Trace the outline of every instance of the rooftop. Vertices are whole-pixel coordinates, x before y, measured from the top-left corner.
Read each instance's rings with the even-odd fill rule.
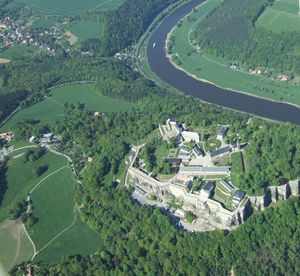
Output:
[[[219,155],[231,152],[231,146],[226,146],[221,148],[220,148],[211,152],[210,155],[211,157],[215,157]]]
[[[244,198],[246,194],[245,192],[240,190],[236,190],[233,195],[233,199],[239,202]]]

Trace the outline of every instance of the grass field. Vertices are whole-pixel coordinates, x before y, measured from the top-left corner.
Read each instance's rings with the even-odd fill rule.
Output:
[[[59,261],[62,257],[66,256],[79,254],[84,255],[88,255],[96,252],[99,247],[100,240],[97,232],[91,229],[83,222],[77,217],[75,224],[50,244],[46,249],[42,251],[36,256],[35,260],[44,262],[51,263]]]
[[[46,29],[56,24],[57,22],[58,21],[53,18],[41,18],[37,20],[31,25],[31,28],[36,29],[36,28],[41,29]]]
[[[101,27],[101,23],[96,21],[87,20],[83,20],[81,21],[74,23],[76,24],[71,25],[69,29],[71,33],[75,35],[80,41],[92,38],[100,38]]]
[[[263,27],[277,33],[284,31],[300,31],[300,23],[299,8],[299,4],[298,0],[277,0],[272,6],[267,8],[261,15],[256,23],[256,27]]]
[[[9,271],[15,264],[20,263],[27,260],[32,256],[33,252],[33,248],[22,227],[21,223],[17,222],[6,221],[0,224],[0,249],[1,247],[0,254],[0,275],[3,275],[5,271]],[[1,269],[5,270],[2,272]]]
[[[83,12],[92,11],[98,11],[111,10],[117,7],[122,4],[123,0],[91,0],[87,1],[83,0],[63,0],[65,1],[57,0],[50,0],[46,1],[42,0],[15,0],[15,4],[23,3],[30,7],[33,11],[39,15],[56,16],[67,16],[78,15]]]
[[[204,54],[199,52],[190,45],[189,38],[189,34],[199,19],[203,18],[208,13],[220,3],[220,0],[210,0],[199,7],[181,22],[183,23],[179,27],[175,28],[172,34],[174,38],[170,54],[174,57],[177,56],[174,60],[179,66],[192,75],[198,78],[207,80],[214,83],[219,86],[226,88],[251,94],[257,96],[275,100],[289,102],[295,104],[300,105],[300,99],[299,86],[291,83],[284,83],[270,79],[264,76],[252,75],[245,70],[239,70],[231,69],[228,65],[230,62],[210,55]]]
[[[48,152],[39,159],[35,161],[29,161],[25,163],[23,162],[23,158],[19,158],[9,161],[9,165],[7,173],[7,189],[4,196],[2,203],[0,205],[0,222],[1,222],[8,218],[8,212],[16,202],[17,203],[26,198],[26,194],[32,189],[34,185],[44,177],[49,174],[55,171],[66,164],[67,162],[65,158],[54,154],[49,152]],[[37,178],[34,173],[35,169],[42,164],[49,164],[48,172]]]
[[[43,101],[28,108],[20,111],[9,120],[1,129],[13,129],[13,126],[19,121],[23,119],[27,119],[32,118],[50,122],[56,121],[62,119],[64,116],[64,103],[75,104],[79,102],[84,103],[87,109],[91,111],[110,112],[116,112],[129,110],[132,106],[132,104],[124,101],[118,100],[113,99],[102,95],[92,90],[92,88],[88,85],[70,85],[55,89],[51,91],[51,96]]]
[[[12,59],[21,56],[23,56],[33,51],[33,47],[25,45],[17,45],[8,49],[3,51],[4,52],[0,52],[0,58],[8,59]]]
[[[38,252],[37,259],[46,262],[52,262],[59,261],[61,257],[73,254],[80,254],[84,255],[93,253],[97,250],[99,243],[99,239],[97,233],[91,229],[83,222],[79,219],[75,205],[75,187],[76,183],[70,167],[65,167],[42,182],[38,188],[32,192],[31,198],[34,205],[34,214],[39,220],[32,228],[29,232]]]

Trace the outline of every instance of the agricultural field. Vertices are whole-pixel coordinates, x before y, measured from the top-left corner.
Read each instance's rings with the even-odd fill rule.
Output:
[[[21,223],[17,221],[6,221],[0,224],[0,274],[0,275],[4,275],[5,271],[9,271],[14,264],[23,262],[31,258],[33,254],[33,249],[32,245],[29,240],[24,231]]]
[[[263,27],[272,31],[278,33],[285,31],[287,32],[292,31],[300,31],[299,1],[295,0],[277,0],[274,4],[266,9],[259,18],[256,23],[256,27]]]
[[[24,109],[20,111],[9,120],[1,129],[11,129],[19,121],[23,119],[28,119],[32,118],[50,122],[56,121],[62,119],[64,116],[64,104],[67,103],[71,104],[84,103],[87,109],[92,111],[107,112],[119,112],[129,110],[132,106],[132,104],[121,100],[117,100],[104,96],[100,93],[96,92],[88,85],[81,85],[71,85],[57,88],[51,91],[51,95],[44,100],[28,108]]]
[[[236,91],[274,100],[287,102],[300,105],[299,84],[289,83],[277,81],[262,75],[252,75],[245,69],[240,70],[236,69],[231,69],[229,66],[230,61],[213,56],[202,52],[193,47],[189,39],[192,31],[197,22],[202,19],[211,11],[220,4],[221,0],[210,0],[199,6],[190,14],[181,21],[173,31],[170,38],[168,53],[172,61],[178,66],[194,77],[200,79],[211,82],[218,86]]]
[[[97,21],[85,20],[80,20],[82,21],[77,22],[70,26],[69,31],[73,34],[81,41],[92,38],[100,38],[101,27],[101,23]]]
[[[50,16],[71,16],[78,15],[83,12],[96,11],[100,11],[111,10],[116,8],[122,4],[123,0],[91,0],[87,1],[81,0],[63,0],[65,1],[57,0],[51,0],[47,1],[41,0],[15,0],[15,4],[23,3],[27,6],[31,8],[35,13],[39,15]]]
[[[19,157],[10,161],[8,166],[6,182],[7,188],[5,192],[0,211],[0,247],[6,251],[0,250],[0,267],[7,271],[15,264],[29,259],[34,255],[39,261],[46,262],[55,262],[60,260],[64,256],[77,254],[86,255],[94,253],[99,247],[99,238],[97,233],[86,225],[79,217],[79,208],[75,203],[75,188],[76,182],[72,170],[65,157],[47,151],[42,157],[35,161],[28,161],[24,163],[23,158]],[[31,227],[27,231],[36,249],[34,249],[19,220],[13,221],[7,220],[9,216],[8,212],[14,204],[26,198],[29,191],[32,202],[33,215],[39,220]],[[38,177],[34,174],[35,170],[41,164],[48,164],[48,168],[47,172]]]

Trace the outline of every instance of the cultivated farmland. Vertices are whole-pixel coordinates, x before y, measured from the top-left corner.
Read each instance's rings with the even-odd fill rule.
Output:
[[[299,5],[299,1],[295,0],[277,0],[273,5],[267,8],[259,18],[256,24],[258,28],[259,27],[263,27],[277,33],[284,31],[300,31],[300,26]]]
[[[50,0],[46,1],[42,0],[15,0],[15,3],[23,3],[31,8],[33,11],[39,15],[54,16],[69,16],[78,15],[83,12],[94,11],[99,11],[110,10],[114,9],[122,4],[123,0],[91,0],[87,1],[81,0],[63,0],[65,1],[57,0]]]
[[[17,122],[23,119],[38,119],[42,121],[56,121],[62,119],[64,116],[64,104],[67,103],[71,104],[84,103],[86,108],[91,111],[108,112],[117,112],[129,110],[131,108],[132,104],[125,101],[117,100],[104,96],[100,93],[96,92],[88,85],[70,85],[55,89],[51,91],[51,95],[45,99],[45,100],[30,107],[20,111],[7,122],[1,129],[9,129],[13,127]]]

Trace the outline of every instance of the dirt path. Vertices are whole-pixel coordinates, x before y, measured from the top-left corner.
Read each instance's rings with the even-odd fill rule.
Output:
[[[53,242],[65,232],[68,230],[76,223],[78,215],[77,216],[77,211],[75,210],[74,209],[75,215],[73,222],[70,225],[65,228],[51,239],[51,240],[38,251],[36,253],[32,258],[32,260],[33,260],[35,256],[45,249]]]
[[[17,246],[15,255],[13,260],[12,263],[15,264],[19,255],[21,243],[21,237],[22,231],[21,233],[22,225],[20,224],[16,227],[18,227],[17,230]]]

